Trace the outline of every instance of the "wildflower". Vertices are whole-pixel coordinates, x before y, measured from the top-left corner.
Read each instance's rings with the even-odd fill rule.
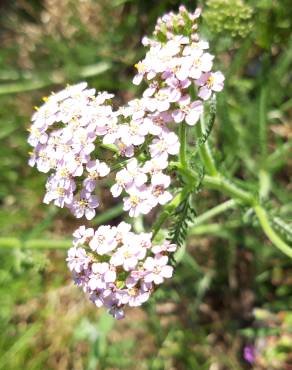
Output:
[[[224,79],[225,79],[223,75],[219,70],[218,72],[212,73],[206,73],[202,75],[200,79],[196,81],[197,85],[201,86],[198,93],[199,97],[203,99],[203,100],[207,100],[211,97],[212,93],[212,91],[216,92],[220,92],[223,88]]]
[[[90,260],[84,248],[78,247],[73,247],[68,250],[68,256],[66,260],[68,264],[70,271],[74,271],[77,273],[79,273],[87,268],[89,264]]]
[[[203,105],[201,101],[197,100],[188,105],[180,105],[180,108],[176,110],[172,113],[175,122],[178,123],[182,122],[184,119],[188,125],[193,126],[200,118],[203,113]]]
[[[168,191],[164,190],[169,187],[170,183],[170,177],[162,173],[156,173],[158,174],[154,174],[151,180],[151,188],[152,202],[155,204],[159,204],[163,205],[167,203],[172,199],[172,195]]]
[[[171,252],[171,253],[175,252],[177,248],[176,244],[172,243],[169,242],[171,241],[166,241],[161,245],[156,245],[151,248],[153,249],[151,249],[154,254],[161,254]]]
[[[156,254],[154,258],[152,257],[148,257],[143,265],[146,271],[146,274],[144,278],[145,282],[153,282],[157,285],[162,283],[163,282],[165,278],[169,278],[172,276],[173,272],[173,267],[169,265],[167,265],[168,259],[168,257],[164,255]]]
[[[180,144],[178,138],[176,134],[172,132],[166,133],[163,132],[160,137],[153,140],[149,147],[151,155],[152,158],[156,157],[160,160],[162,160],[166,161],[168,157],[168,155],[174,155],[178,154]]]
[[[151,204],[151,200],[149,196],[150,194],[148,188],[145,186],[138,187],[134,186],[128,189],[128,191],[129,197],[127,197],[123,199],[124,203],[124,207],[122,208],[126,211],[129,211],[129,216],[132,217],[136,217],[141,214],[148,214],[153,207],[153,204]]]
[[[117,242],[115,238],[115,234],[111,228],[110,226],[106,226],[102,225],[96,231],[93,237],[89,243],[90,248],[94,251],[96,252],[100,255],[104,255],[109,253],[115,249],[117,245]]]
[[[165,241],[161,246],[157,245],[154,247],[151,241],[151,233],[134,234],[131,230],[131,226],[124,221],[115,227],[106,225],[100,226],[97,230],[87,229],[83,226],[73,233],[75,246],[68,251],[67,263],[69,268],[72,272],[75,283],[82,288],[84,292],[88,294],[91,301],[98,307],[106,307],[111,315],[117,319],[123,318],[125,306],[135,307],[140,306],[149,299],[154,289],[154,284],[160,284],[167,278],[171,277],[173,268],[167,264],[170,251],[175,250],[176,246]],[[161,250],[163,254],[151,252],[156,248]],[[76,246],[83,243],[83,247]]]
[[[245,360],[251,364],[253,364],[255,361],[255,347],[252,345],[248,345],[244,347],[244,351],[243,356]]]
[[[84,244],[89,242],[92,238],[94,234],[94,232],[93,228],[90,228],[86,229],[85,225],[81,226],[73,233],[74,240],[73,238],[73,245],[76,246]]]
[[[116,279],[116,272],[107,262],[97,263],[96,262],[92,264],[91,269],[91,275],[90,273],[89,278],[88,285],[89,289],[93,291],[97,289],[101,290],[105,289],[108,285],[108,283],[113,283]]]
[[[89,220],[90,220],[94,217],[96,212],[94,208],[97,208],[99,204],[97,197],[88,192],[84,189],[80,192],[80,196],[75,198],[70,208],[71,208],[72,212],[76,218],[80,218],[84,215]]]
[[[109,174],[110,170],[106,163],[96,160],[94,161],[89,161],[86,166],[86,169],[88,173],[88,175],[83,182],[84,190],[85,188],[88,192],[92,192],[95,189],[98,178],[107,176]]]

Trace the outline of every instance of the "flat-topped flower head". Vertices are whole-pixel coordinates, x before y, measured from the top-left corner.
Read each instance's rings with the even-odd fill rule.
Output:
[[[84,292],[88,294],[91,301],[98,307],[106,307],[111,315],[117,319],[123,318],[125,306],[135,307],[140,306],[148,300],[154,290],[155,285],[161,284],[164,280],[172,276],[173,269],[168,263],[168,254],[175,250],[176,246],[166,241],[161,245],[152,246],[151,233],[143,233],[137,234],[131,231],[131,226],[124,221],[116,226],[102,225],[95,231],[82,226],[73,233],[75,246],[69,249],[67,259],[68,267],[72,271],[75,283],[82,288]],[[77,247],[80,243],[83,247]]]

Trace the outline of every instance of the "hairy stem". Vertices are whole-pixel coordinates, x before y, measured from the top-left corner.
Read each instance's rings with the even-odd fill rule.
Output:
[[[179,127],[180,148],[179,153],[179,160],[182,166],[186,168],[187,168],[186,151],[186,142],[187,128],[185,123],[181,123]]]
[[[249,192],[242,189],[235,184],[229,180],[220,175],[216,176],[217,177],[208,176],[206,175],[203,179],[203,183],[207,188],[217,190],[226,194],[236,199],[244,204],[251,206],[254,206],[257,202],[254,196]]]
[[[268,215],[265,209],[263,209],[260,205],[256,205],[254,208],[255,212],[257,216],[261,226],[266,235],[275,246],[285,254],[291,258],[292,258],[292,248],[287,245],[278,235],[278,234],[274,231],[269,222]]]
[[[211,150],[209,146],[208,141],[207,141],[199,147],[199,152],[200,156],[208,174],[212,176],[217,176],[218,174],[213,156],[212,155]],[[202,136],[204,133],[204,129],[205,125],[204,120],[204,115],[202,115],[200,121],[196,126],[196,133],[198,138]]]

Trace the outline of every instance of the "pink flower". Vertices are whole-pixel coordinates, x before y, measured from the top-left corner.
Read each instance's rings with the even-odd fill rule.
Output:
[[[93,228],[88,228],[88,229],[83,225],[84,226],[80,226],[73,234],[74,239],[73,240],[73,245],[75,246],[82,245],[89,242],[93,236],[94,235],[94,231]]]
[[[165,160],[155,157],[150,160],[146,161],[143,167],[142,168],[143,172],[148,173],[151,175],[153,175],[157,173],[159,173],[168,166],[168,161],[164,159]]]
[[[84,154],[76,155],[75,155],[70,151],[69,153],[65,153],[63,158],[66,163],[66,167],[70,174],[77,177],[82,175],[84,170],[84,168],[83,164],[87,163],[89,159],[89,156]]]
[[[132,236],[129,232],[127,243],[118,249],[113,255],[110,260],[110,263],[114,265],[115,266],[123,266],[126,272],[135,269],[138,263],[138,261],[144,258],[146,254],[146,249],[141,247],[137,247],[137,245],[135,242],[136,237],[133,233]]]
[[[130,145],[128,144],[123,143],[121,140],[116,140],[115,144],[117,147],[121,156],[124,156],[129,158],[134,156],[134,147],[131,143]]]
[[[223,89],[224,85],[225,76],[219,71],[218,72],[212,73],[207,73],[203,74],[201,78],[198,80],[196,82],[198,86],[201,86],[199,90],[199,97],[203,99],[203,100],[207,100],[211,97],[212,93],[212,91],[217,92],[219,92]]]
[[[153,203],[157,205],[158,203],[162,205],[163,205],[167,203],[172,199],[172,195],[167,191],[165,189],[169,187],[170,183],[170,177],[162,173],[156,173],[158,174],[154,174],[151,180],[151,186],[152,184],[151,191],[153,202]]]
[[[150,145],[149,144],[150,153],[152,158],[156,157],[160,160],[166,161],[168,157],[168,155],[174,155],[178,154],[180,145],[177,135],[175,133],[171,132],[168,133],[162,132],[160,138],[154,139]]]
[[[108,263],[104,262],[100,263],[93,263],[91,267],[92,272],[89,277],[88,287],[93,291],[97,289],[101,290],[106,288],[108,284],[109,283],[113,283],[116,279],[116,272]]]
[[[203,72],[209,72],[212,68],[214,56],[208,53],[203,53],[203,50],[199,49],[195,49],[190,56],[184,57],[181,67],[176,76],[182,81],[188,78],[191,78],[196,80],[200,78]]]
[[[117,244],[117,242],[115,238],[115,232],[116,231],[112,230],[111,226],[107,226],[101,225],[96,231],[92,239],[89,244],[90,248],[94,251],[101,255],[109,254],[111,252],[116,248]]]
[[[168,88],[164,88],[160,89],[157,93],[156,92],[153,98],[149,98],[146,102],[146,107],[152,112],[156,111],[160,112],[164,112],[169,110],[170,106],[170,103],[177,102],[179,101],[181,97],[181,93],[179,89],[172,88],[166,87]]]
[[[127,190],[130,196],[123,199],[124,203],[124,208],[123,206],[124,211],[129,211],[129,216],[132,217],[136,217],[140,214],[148,214],[153,207],[153,204],[150,203],[149,191],[147,187],[146,186],[142,186],[138,188],[134,186]]]
[[[164,279],[172,276],[172,267],[167,264],[168,260],[167,253],[175,250],[176,246],[167,241],[160,246],[152,247],[151,237],[151,233],[146,233],[136,234],[130,231],[132,226],[122,221],[118,226],[114,227],[104,225],[99,227],[93,235],[93,229],[87,229],[83,226],[78,229],[74,232],[75,242],[76,245],[80,243],[88,244],[93,252],[88,253],[85,248],[75,247],[71,248],[68,252],[67,262],[69,267],[72,272],[75,283],[88,293],[92,302],[98,307],[105,306],[116,318],[122,318],[124,306],[136,307],[141,305],[148,300],[153,290],[153,283],[158,284],[162,283]],[[155,249],[159,249],[164,254],[158,253],[154,253],[154,257],[149,257]],[[106,254],[111,258],[101,257]]]
[[[98,132],[98,135],[104,135],[103,139],[103,143],[106,144],[113,144],[118,138],[119,140],[119,126],[117,122],[117,118],[115,117],[114,117],[108,121],[106,126],[105,126],[96,132]]]
[[[144,278],[144,279],[146,283],[155,282],[153,283],[157,285],[162,284],[165,278],[169,278],[172,276],[173,272],[173,267],[169,265],[167,265],[168,259],[168,257],[164,255],[158,254],[156,254],[154,258],[152,257],[147,257],[147,258],[144,263],[144,267],[147,272]]]
[[[121,125],[119,130],[119,134],[122,142],[126,145],[132,145],[137,146],[142,144],[145,140],[145,136],[148,134],[149,130],[147,123],[148,122],[142,119],[138,119],[140,120],[132,120],[126,125]]]
[[[127,117],[131,116],[133,120],[138,120],[144,117],[145,113],[145,99],[135,99],[128,102],[128,107],[127,105],[125,109],[124,107],[124,113],[125,117]]]
[[[169,242],[167,239],[162,245],[154,245],[151,250],[155,254],[161,254],[166,252],[167,253],[171,252],[172,253],[176,251],[177,247],[177,245]]]
[[[160,136],[161,132],[163,131],[167,131],[167,124],[171,122],[172,121],[172,117],[170,113],[168,112],[157,112],[153,114],[148,114],[144,119],[144,121],[146,121],[149,133],[150,134],[156,136]]]
[[[209,48],[209,43],[205,41],[199,40],[201,41],[196,42],[192,42],[190,45],[186,45],[184,48],[183,53],[184,56],[189,55],[196,53],[197,53],[197,51],[201,52],[201,50],[205,50]]]
[[[56,174],[49,177],[46,186],[47,191],[43,200],[44,203],[49,204],[53,200],[55,205],[62,208],[66,205],[68,206],[72,203],[73,199],[73,193],[76,189],[76,185],[74,181],[68,177],[62,178]]]
[[[128,235],[131,229],[131,225],[123,221],[116,227],[111,229],[115,231],[115,238],[118,244],[125,244],[127,240]]]
[[[128,190],[127,189],[133,185],[138,186],[138,187],[143,185],[143,184],[147,182],[147,177],[140,167],[136,158],[132,158],[128,163],[126,167],[127,168],[120,171],[116,174],[116,184],[114,184],[111,188],[112,195],[115,197],[119,196],[123,190],[124,189]]]
[[[94,208],[97,208],[99,204],[97,197],[92,195],[84,189],[80,192],[80,198],[75,198],[75,199],[71,206],[72,213],[74,214],[76,218],[80,218],[84,215],[89,220],[90,220],[94,217],[96,212]]]
[[[127,295],[125,300],[124,298],[124,302],[128,304],[131,307],[136,307],[140,306],[147,301],[150,297],[151,292],[143,287],[137,288],[139,287],[129,287],[127,290]]]
[[[95,189],[98,178],[107,176],[110,172],[110,168],[103,162],[98,161],[100,160],[94,160],[96,161],[92,161],[88,162],[86,168],[88,172],[89,173],[87,178],[83,181],[83,185],[85,189],[89,192],[91,192]]]
[[[173,118],[176,123],[181,123],[184,119],[188,125],[192,126],[197,123],[203,113],[203,105],[201,101],[200,100],[196,100],[189,105],[180,105],[180,109],[175,110],[173,113]]]
[[[36,127],[32,127],[29,129],[30,134],[28,138],[28,142],[31,146],[36,147],[39,143],[42,144],[46,144],[47,140],[48,140],[48,136],[45,132],[45,129],[40,129]]]
[[[78,273],[86,269],[90,261],[90,259],[86,253],[85,249],[80,247],[73,247],[68,250],[68,256],[66,259],[70,271],[74,271]]]

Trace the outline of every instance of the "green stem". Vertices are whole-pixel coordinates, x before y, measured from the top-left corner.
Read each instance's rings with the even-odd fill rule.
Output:
[[[189,231],[189,236],[198,235],[210,234],[221,237],[230,237],[228,230],[240,227],[241,224],[240,221],[232,221],[225,223],[224,222],[224,227],[223,229],[222,224],[218,223],[210,223],[196,226],[195,224]]]
[[[243,190],[229,180],[218,174],[215,176],[211,176],[205,175],[202,181],[203,185],[207,187],[206,188],[220,191],[230,196],[247,205],[252,205],[256,204],[256,200],[252,194],[247,191]],[[197,174],[193,171],[189,169],[182,167],[179,162],[170,162],[169,166],[176,169],[186,178],[188,183],[190,187],[194,188],[199,179],[198,178]]]
[[[269,221],[267,213],[260,205],[256,205],[254,208],[255,212],[257,216],[261,226],[266,235],[275,246],[285,254],[291,258],[292,258],[292,248],[287,245],[278,235],[273,229],[270,224]]]
[[[123,209],[123,205],[121,204],[119,204],[115,206],[111,208],[110,208],[99,214],[92,220],[92,225],[99,225],[109,221],[119,216],[124,212]]]
[[[267,154],[267,122],[266,124],[267,116],[267,87],[264,85],[261,89],[260,93],[259,102],[259,139],[260,144],[261,154],[262,161],[265,161]]]
[[[211,209],[198,216],[195,220],[193,227],[195,228],[201,224],[205,223],[208,220],[228,210],[236,207],[237,203],[237,201],[233,199],[231,199],[227,201],[218,205]]]
[[[100,143],[99,145],[100,147],[111,151],[115,153],[115,154],[119,154],[119,151],[115,145],[111,144],[106,144]]]
[[[207,141],[199,147],[199,154],[209,175],[204,176],[202,183],[208,188],[217,190],[226,194],[238,201],[253,208],[258,218],[262,228],[265,233],[275,246],[288,256],[292,258],[292,249],[280,238],[269,224],[267,212],[259,205],[257,199],[249,192],[242,189],[224,177],[218,172]],[[260,117],[261,123],[262,154],[266,153],[265,121],[266,117],[266,91],[264,90],[261,97],[260,104]],[[187,184],[190,186],[198,181],[198,175],[186,167],[180,159],[180,163],[171,163],[171,165],[184,175],[187,180]],[[226,204],[225,204],[211,210],[204,215],[201,216],[201,222],[219,213],[223,212],[226,208]],[[199,138],[203,135],[204,127],[204,119],[203,114],[200,123],[195,129]],[[227,203],[227,210],[229,207],[230,203]],[[268,189],[263,189],[265,194]],[[234,206],[232,201],[230,205]]]
[[[252,194],[247,191],[243,190],[233,183],[225,178],[221,176],[214,177],[206,175],[203,179],[203,183],[207,188],[217,190],[222,192],[234,198],[247,205],[253,206],[256,204],[256,200]]]
[[[0,248],[15,248],[36,249],[65,249],[69,248],[72,244],[72,240],[54,240],[36,239],[32,239],[24,241],[21,240],[17,238],[9,238],[1,237],[0,240]]]
[[[186,153],[186,140],[187,128],[185,123],[184,122],[180,124],[179,129],[180,146],[179,155],[179,160],[182,166],[182,167],[187,168]]]
[[[216,168],[215,162],[213,157],[209,146],[208,141],[207,140],[204,144],[200,145],[199,149],[199,153],[202,160],[205,166],[207,173],[212,176],[217,176],[218,172]],[[200,121],[201,122],[196,125],[196,133],[198,138],[202,136],[204,132],[204,125],[205,127],[204,120],[204,115],[202,115]]]

